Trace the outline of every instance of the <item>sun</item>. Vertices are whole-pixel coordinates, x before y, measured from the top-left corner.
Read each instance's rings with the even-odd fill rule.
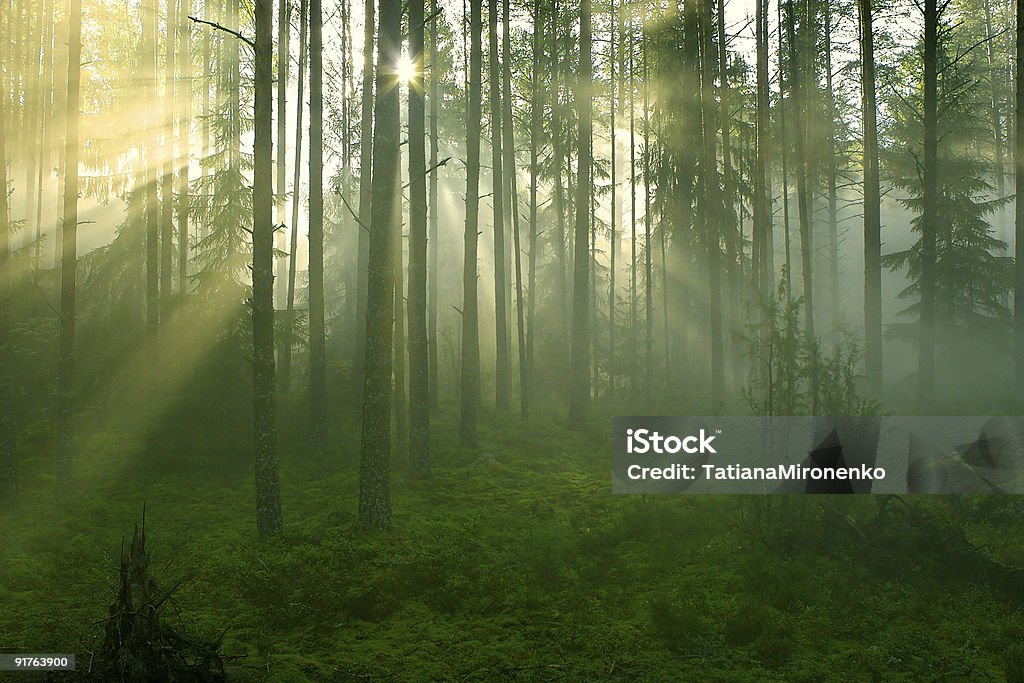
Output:
[[[404,84],[409,84],[414,80],[416,75],[414,62],[407,55],[403,54],[399,59],[396,69],[396,72],[399,80]]]

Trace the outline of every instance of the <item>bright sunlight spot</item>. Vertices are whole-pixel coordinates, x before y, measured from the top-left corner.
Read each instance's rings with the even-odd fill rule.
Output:
[[[416,75],[414,63],[408,55],[403,54],[400,58],[396,68],[396,72],[399,79],[403,84],[408,84],[414,80]]]

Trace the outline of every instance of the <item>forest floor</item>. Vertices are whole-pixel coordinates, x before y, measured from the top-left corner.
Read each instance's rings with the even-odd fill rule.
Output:
[[[358,431],[350,424],[333,435],[341,447],[329,456],[314,458],[282,434],[283,538],[261,545],[255,539],[252,472],[244,439],[228,449],[207,441],[184,420],[165,429],[158,448],[138,449],[135,437],[97,419],[79,430],[76,495],[55,501],[49,437],[29,434],[22,442],[22,502],[0,516],[0,649],[77,653],[80,670],[87,667],[116,588],[118,553],[146,505],[146,528],[155,579],[165,588],[177,585],[167,618],[194,635],[223,638],[223,653],[252,681],[429,680],[959,681],[1024,681],[1024,581],[1001,566],[1024,566],[1024,501],[1010,496],[958,500],[806,497],[612,496],[607,421],[596,421],[592,433],[571,433],[554,417],[523,423],[511,416],[485,415],[479,453],[457,449],[455,415],[442,413],[433,424],[434,476],[425,482],[408,477],[402,462],[393,471],[394,530],[369,534],[357,528]]]

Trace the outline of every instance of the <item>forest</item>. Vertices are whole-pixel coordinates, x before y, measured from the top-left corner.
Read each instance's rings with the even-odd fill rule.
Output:
[[[0,4],[0,653],[74,653],[75,671],[30,674],[0,669],[0,680],[195,681],[413,680],[1024,681],[1024,502],[1002,485],[969,495],[613,495],[609,435],[614,416],[1016,416],[1024,409],[1024,205],[1014,201],[1024,174],[1023,0],[126,0],[11,0]]]

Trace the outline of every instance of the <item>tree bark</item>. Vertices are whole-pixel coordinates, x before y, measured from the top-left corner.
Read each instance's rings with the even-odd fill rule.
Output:
[[[1015,291],[1014,296],[1016,383],[1018,405],[1024,402],[1024,201],[1015,201]],[[1024,197],[1024,125],[1019,125],[1020,121],[1024,120],[1024,84],[1020,76],[1024,71],[1024,0],[1016,0],[1016,59],[1015,64],[1017,76],[1015,98],[1015,144],[1015,183],[1018,198]]]
[[[176,200],[178,236],[178,293],[184,295],[188,290],[189,238],[189,190],[190,138],[193,95],[192,76],[193,59],[191,50],[190,29],[191,0],[181,0],[180,14],[177,29],[178,46],[177,50],[180,67],[180,81],[177,111],[178,146],[177,151],[178,167]]]
[[[256,0],[254,13],[256,34],[255,47],[254,102],[252,321],[253,337],[254,425],[256,510],[258,536],[262,540],[280,533],[282,524],[278,467],[274,351],[273,265],[273,182],[272,159],[273,45],[272,40],[273,0]]]
[[[467,123],[467,179],[464,245],[463,297],[461,349],[460,446],[470,448],[477,447],[477,414],[480,397],[480,364],[477,281],[479,197],[482,48],[482,0],[470,0],[470,35],[471,39]]]
[[[921,264],[921,296],[920,335],[918,367],[918,398],[921,406],[925,406],[932,400],[934,393],[934,366],[935,360],[934,337],[936,274],[936,238],[938,217],[937,106],[937,45],[939,14],[938,0],[924,0],[924,38],[923,53],[924,87],[923,119],[924,127],[923,201]]]
[[[864,191],[864,241],[865,281],[864,301],[865,329],[865,372],[870,392],[875,396],[879,396],[883,387],[882,357],[881,228],[877,117],[875,89],[873,22],[871,0],[861,0],[862,82],[862,114],[864,130],[864,166],[863,173]]]
[[[772,263],[773,243],[770,183],[768,173],[769,145],[769,124],[768,35],[767,0],[756,0],[755,20],[756,26],[756,77],[755,148],[752,247],[751,257],[755,291],[762,296],[771,296],[774,286],[774,275]]]
[[[163,166],[160,187],[161,200],[160,275],[160,293],[162,310],[167,313],[173,291],[174,222],[175,204],[173,187],[175,177],[173,164],[175,156],[174,146],[175,92],[175,63],[176,59],[174,35],[176,25],[174,13],[175,0],[167,0],[167,11],[165,29],[165,42],[166,54],[163,72],[164,76],[164,90],[162,106],[163,119],[161,129]]]
[[[438,13],[437,0],[431,0],[430,7],[429,77],[430,129],[430,166],[433,170],[429,178],[428,294],[427,298],[428,312],[428,389],[429,407],[434,409],[438,408],[439,392],[439,353],[437,327],[439,290],[438,285],[439,262],[438,197],[438,157],[439,149],[438,122],[441,103],[438,87],[437,40],[437,19]],[[429,451],[427,463],[429,466]]]
[[[400,129],[399,90],[393,68],[377,69],[372,159],[369,247],[360,477],[359,519],[363,526],[372,529],[385,529],[392,523],[389,482],[390,473],[393,330],[394,320],[394,248],[395,210],[400,191],[396,184],[399,159]],[[401,0],[380,0],[379,58],[382,65],[397,65],[401,51]]]
[[[360,175],[358,215],[360,227],[357,239],[357,295],[356,346],[353,367],[353,377],[357,386],[363,386],[363,364],[366,354],[367,307],[369,247],[369,227],[371,218],[372,142],[374,119],[374,66],[373,59],[375,39],[374,27],[375,17],[375,0],[364,0],[364,38],[362,80],[360,135]]]
[[[159,251],[160,231],[159,210],[156,175],[153,128],[159,124],[146,106],[143,124],[143,164],[145,195],[146,248],[146,316],[148,333],[154,360],[158,358],[159,341],[157,336],[160,319],[160,255]],[[140,65],[142,73],[143,101],[151,102],[157,97],[156,88],[157,79],[156,50],[157,15],[156,0],[144,0],[142,7],[142,32]]]
[[[299,52],[297,82],[295,146],[292,190],[293,194],[290,239],[288,258],[286,315],[283,338],[280,348],[280,368],[282,392],[287,394],[290,388],[292,343],[292,334],[294,323],[294,308],[297,260],[299,215],[300,211],[300,186],[302,162],[304,91],[307,50],[308,11],[307,0],[300,0],[299,10],[300,18]]]
[[[430,474],[429,423],[429,354],[427,320],[427,265],[428,231],[425,143],[424,60],[424,0],[409,0],[410,48],[414,76],[408,87],[409,165],[409,271],[408,296],[409,376],[409,431],[408,438],[410,459],[418,475],[425,476]],[[436,144],[432,142],[432,157],[436,157]],[[438,172],[435,167],[431,173],[432,177]],[[436,104],[432,97],[431,106]]]
[[[288,260],[286,242],[286,215],[287,193],[286,177],[287,173],[286,147],[287,125],[287,95],[290,55],[289,45],[291,0],[279,0],[278,11],[277,72],[277,120],[276,179],[275,196],[277,231],[277,248],[281,255],[277,258],[276,295],[276,308],[284,308],[287,304]]]
[[[702,111],[704,216],[707,251],[709,283],[709,343],[711,354],[711,400],[716,406],[724,400],[725,386],[722,309],[721,237],[719,229],[719,217],[715,215],[715,210],[720,204],[717,168],[713,78],[714,48],[712,29],[712,0],[703,0],[701,16],[702,53],[701,60],[704,67],[701,71],[701,101]]]
[[[582,0],[580,11],[580,65],[575,96],[578,121],[578,149],[574,241],[571,388],[569,418],[570,427],[581,430],[586,422],[589,400],[589,369],[590,355],[589,316],[589,280],[590,276],[589,233],[592,152],[591,145],[592,112],[591,89],[593,70],[591,50],[591,0]]]
[[[543,61],[544,41],[544,25],[541,0],[533,0],[532,66],[531,78],[530,151],[530,186],[529,283],[527,288],[528,302],[526,347],[526,359],[527,371],[521,388],[522,396],[522,411],[524,416],[528,416],[532,397],[531,392],[533,383],[536,306],[536,280],[538,220],[539,149],[544,105],[540,91],[539,69]]]
[[[490,0],[489,7],[489,105],[490,109],[492,186],[492,210],[493,242],[496,355],[495,373],[496,407],[498,411],[507,411],[509,407],[510,377],[509,335],[508,330],[508,312],[506,308],[506,292],[507,282],[505,244],[504,205],[505,194],[502,167],[502,141],[501,74],[499,60],[498,28],[499,0]]]
[[[325,320],[324,278],[323,159],[322,32],[322,19],[321,0],[310,0],[310,57],[310,132],[309,197],[309,254],[308,277],[310,380],[310,435],[311,447],[315,453],[325,452],[327,447],[326,344]]]
[[[506,213],[506,221],[510,215],[513,240],[513,256],[514,256],[517,328],[517,342],[520,386],[520,415],[525,419],[528,413],[527,396],[527,385],[528,381],[526,355],[524,298],[522,280],[522,260],[517,181],[516,173],[511,80],[511,25],[509,0],[503,0],[502,5],[503,37],[502,78],[502,99],[503,175],[506,186],[508,203]],[[511,380],[507,377],[506,381],[510,384]]]
[[[11,248],[7,183],[7,158],[5,126],[6,95],[0,98],[0,189],[0,243],[0,502],[8,503],[16,498],[18,491],[16,432],[13,416],[14,402],[14,386],[12,371],[10,332],[12,321],[11,306],[12,302],[11,287]]]

